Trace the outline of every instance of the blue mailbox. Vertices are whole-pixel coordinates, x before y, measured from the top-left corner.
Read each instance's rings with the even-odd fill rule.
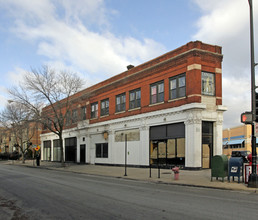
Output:
[[[234,177],[238,177],[238,183],[240,183],[240,178],[242,175],[242,181],[243,179],[243,158],[241,157],[231,157],[229,161],[228,174],[228,181],[230,181],[230,177],[232,176],[233,177],[233,181],[234,181]]]

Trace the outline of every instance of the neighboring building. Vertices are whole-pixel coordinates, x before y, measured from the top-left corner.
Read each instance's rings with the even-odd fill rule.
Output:
[[[9,144],[10,140],[8,139],[10,139],[9,134],[4,127],[0,127],[0,153],[9,152]]]
[[[230,156],[233,150],[234,151],[248,151],[252,152],[251,141],[252,128],[251,125],[243,125],[231,128],[230,128],[223,130],[223,154]]]
[[[222,104],[222,73],[221,64],[222,60],[221,47],[205,44],[199,41],[194,41],[136,67],[129,65],[128,70],[75,94],[72,98],[71,120],[66,121],[67,126],[63,134],[65,160],[80,163],[121,165],[125,163],[125,141],[127,137],[127,161],[128,165],[145,166],[160,163],[168,166],[181,165],[189,169],[210,168],[210,159],[213,155],[222,154],[222,131],[223,113],[226,109]],[[41,137],[42,155],[42,160],[60,161],[60,149],[56,135],[47,130],[43,130]],[[44,108],[42,114],[48,112],[50,108]]]
[[[9,129],[4,127],[0,128],[0,146],[1,152],[6,152],[10,153],[16,151],[20,151],[20,149],[14,145],[18,144],[20,145],[22,141],[24,147],[25,149],[28,142],[35,146],[40,145],[41,143],[40,138],[41,130],[41,126],[34,122],[31,122],[27,125],[30,127],[22,129],[22,135],[18,135],[17,135],[13,132],[11,128]],[[22,136],[22,140],[21,141],[21,136]]]

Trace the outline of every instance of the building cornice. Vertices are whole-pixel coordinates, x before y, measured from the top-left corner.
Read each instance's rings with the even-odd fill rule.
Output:
[[[152,74],[154,70],[155,71],[159,71],[164,68],[167,68],[172,65],[173,67],[174,63],[171,61],[175,61],[181,58],[181,57],[185,57],[186,55],[194,53],[195,55],[199,53],[200,54],[207,54],[218,57],[222,59],[223,55],[222,54],[209,51],[197,48],[193,48],[193,49],[188,50],[177,55],[160,62],[152,65],[152,66],[144,68],[140,70],[130,74],[128,74],[128,71],[118,74],[122,77],[109,83],[108,82],[100,87],[99,87],[95,89],[93,88],[94,86],[90,87],[85,90],[81,91],[82,95],[79,97],[74,98],[77,99],[87,99],[92,96],[90,95],[92,94],[96,95],[97,92],[114,85],[118,84],[120,85],[124,83],[122,82],[126,82],[128,85],[128,81],[130,78],[134,78],[139,75],[141,78],[146,77],[145,71],[149,73],[147,74]],[[194,64],[195,66],[199,64]],[[133,67],[136,68],[138,67]]]

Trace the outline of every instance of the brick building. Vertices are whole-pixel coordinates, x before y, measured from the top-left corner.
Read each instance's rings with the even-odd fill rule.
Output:
[[[68,123],[63,135],[65,160],[69,161],[96,164],[105,164],[120,165],[125,163],[125,142],[127,142],[127,161],[128,165],[147,166],[158,163],[170,166],[175,164],[195,169],[209,167],[211,155],[222,154],[222,131],[223,113],[226,109],[222,104],[222,73],[221,64],[222,60],[221,47],[205,44],[199,41],[186,43],[188,44],[135,67],[129,64],[126,71],[88,88],[74,95],[72,99],[71,123]],[[41,136],[42,145],[42,160],[60,161],[60,149],[58,145],[57,136],[45,130]]]
[[[6,152],[11,153],[15,151],[19,151],[20,152],[19,148],[14,146],[17,144],[21,145],[22,144],[24,149],[26,148],[28,143],[31,143],[34,147],[38,145],[40,145],[41,141],[40,140],[41,128],[38,124],[34,122],[30,122],[24,127],[15,131],[11,128],[8,129],[4,127],[0,127],[0,152]]]
[[[251,152],[252,150],[251,143],[251,139],[252,129],[251,125],[241,125],[236,127],[225,129],[223,131],[223,154],[228,155],[226,156],[231,156],[233,150],[234,151],[247,151]]]

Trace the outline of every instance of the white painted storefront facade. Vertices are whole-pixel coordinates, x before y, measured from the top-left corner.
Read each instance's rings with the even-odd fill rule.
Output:
[[[215,104],[216,100],[215,97],[210,97],[202,96],[202,103],[193,103],[157,111],[121,118],[93,124],[89,124],[89,120],[80,121],[76,128],[65,130],[63,134],[63,141],[67,138],[76,137],[77,141],[76,162],[80,164],[80,146],[85,144],[85,162],[91,164],[102,164],[123,165],[125,162],[125,133],[128,137],[127,146],[127,164],[138,166],[150,166],[150,128],[153,126],[165,125],[177,123],[184,123],[185,129],[185,167],[194,168],[202,168],[202,121],[213,122],[213,155],[218,155],[222,154],[222,134],[223,112],[227,109],[223,106],[219,106]],[[44,151],[44,141],[51,141],[51,147],[50,160],[54,162],[54,156],[53,141],[59,138],[52,133],[41,134],[41,141],[42,151]],[[108,158],[96,158],[96,144],[100,143],[108,143]],[[42,156],[42,160],[46,159]],[[65,147],[65,140],[63,142]]]

